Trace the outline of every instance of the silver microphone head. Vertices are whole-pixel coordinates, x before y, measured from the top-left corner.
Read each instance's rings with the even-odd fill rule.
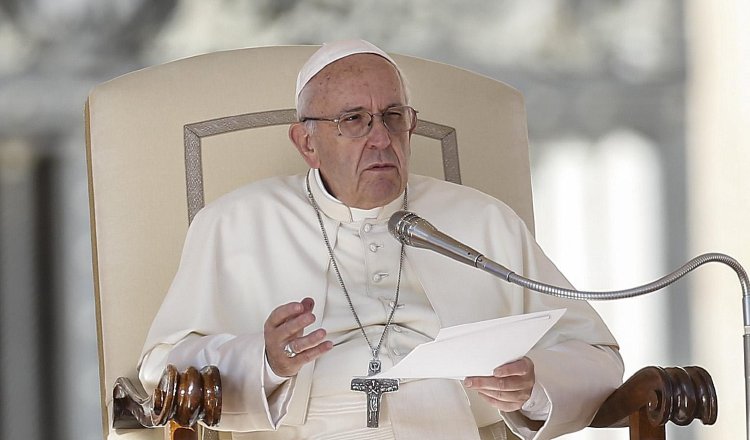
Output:
[[[393,214],[389,220],[388,225],[389,232],[400,242],[409,246],[424,247],[424,237],[432,233],[439,233],[435,227],[431,223],[412,212],[402,210]]]
[[[408,231],[415,219],[421,218],[412,212],[402,210],[394,213],[390,218],[388,224],[388,231],[400,242],[407,245],[411,245]]]
[[[405,245],[432,250],[461,262],[469,264],[476,267],[478,259],[482,256],[477,251],[441,232],[426,220],[411,212],[405,211],[398,211],[391,216],[388,223],[389,232],[400,242]]]

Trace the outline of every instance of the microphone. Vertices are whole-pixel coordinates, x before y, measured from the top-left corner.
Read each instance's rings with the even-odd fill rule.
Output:
[[[745,330],[743,336],[745,383],[746,437],[750,440],[750,280],[746,272],[736,259],[722,253],[709,253],[700,255],[692,259],[676,270],[650,283],[628,289],[613,291],[582,291],[564,288],[543,283],[523,277],[484,256],[470,247],[441,232],[426,220],[411,212],[405,211],[398,211],[391,216],[388,224],[389,232],[400,242],[406,245],[432,250],[455,260],[483,270],[509,282],[537,292],[558,297],[579,300],[609,300],[633,297],[659,290],[673,283],[701,265],[710,262],[719,262],[732,268],[738,276],[742,290],[743,321]]]
[[[476,267],[476,262],[482,256],[477,251],[441,232],[430,223],[412,212],[404,211],[399,211],[392,215],[388,223],[389,232],[399,241],[406,245],[431,250],[458,261]]]
[[[390,217],[388,224],[389,232],[400,242],[409,246],[431,250],[465,264],[484,270],[508,281],[512,271],[497,263],[488,259],[482,254],[472,248],[441,232],[428,221],[409,211],[398,211]]]

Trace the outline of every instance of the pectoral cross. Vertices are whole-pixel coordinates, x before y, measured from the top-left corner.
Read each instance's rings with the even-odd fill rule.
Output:
[[[359,378],[354,378],[351,382],[351,390],[356,391],[365,392],[367,397],[367,428],[377,428],[379,424],[380,403],[383,393],[398,391],[399,383],[398,379],[381,379]],[[368,377],[372,376],[380,372],[381,365],[379,360],[374,359],[370,361],[368,368]]]

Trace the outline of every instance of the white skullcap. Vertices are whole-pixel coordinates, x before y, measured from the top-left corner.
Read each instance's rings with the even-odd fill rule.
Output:
[[[379,55],[388,61],[394,66],[401,76],[400,70],[393,59],[378,47],[364,40],[345,40],[326,43],[311,56],[303,66],[299,72],[296,85],[295,106],[298,110],[299,102],[299,96],[306,84],[319,72],[331,63],[350,55],[368,53]]]

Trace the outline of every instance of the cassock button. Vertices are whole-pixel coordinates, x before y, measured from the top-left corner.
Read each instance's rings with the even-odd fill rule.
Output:
[[[372,280],[377,283],[378,282],[379,282],[383,279],[389,276],[389,274],[385,272],[381,272],[373,275]]]
[[[382,244],[372,243],[369,246],[369,250],[374,253],[378,251],[379,248],[383,246]]]
[[[372,228],[372,225],[368,223],[366,223],[363,228],[365,232],[370,232]]]
[[[394,332],[399,333],[403,332],[401,327],[396,325],[392,325],[391,328]]]

